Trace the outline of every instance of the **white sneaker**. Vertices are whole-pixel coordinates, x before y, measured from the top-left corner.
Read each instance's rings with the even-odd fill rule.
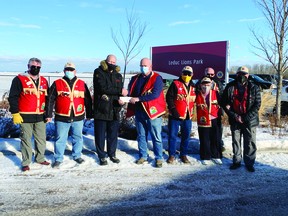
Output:
[[[210,164],[210,160],[203,160],[201,161],[203,165],[209,165]]]
[[[212,160],[215,164],[220,165],[222,165],[222,163],[221,159],[217,158],[212,158]]]

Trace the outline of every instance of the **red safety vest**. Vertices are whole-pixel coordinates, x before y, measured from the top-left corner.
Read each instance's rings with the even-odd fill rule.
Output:
[[[85,100],[84,102],[85,94],[85,82],[77,78],[73,85],[72,90],[70,88],[69,84],[63,79],[59,79],[55,81],[56,86],[57,96],[55,106],[55,112],[57,115],[66,116],[70,116],[71,114],[71,109],[73,108],[74,115],[77,116],[83,115],[85,111],[84,106],[85,108]]]
[[[22,91],[19,98],[18,103],[19,109],[19,113],[26,114],[43,114],[45,110],[46,97],[47,95],[48,84],[47,80],[43,77],[39,75],[39,83],[38,88],[35,84],[31,77],[29,76],[19,74],[18,77],[20,79],[22,86]]]
[[[207,105],[204,95],[200,92],[197,96],[196,98],[197,112],[197,123],[199,127],[211,127],[211,120],[210,115],[211,115],[217,118],[218,116],[219,107],[217,97],[217,91],[215,90],[210,90],[210,92],[208,96],[209,98],[209,105]]]
[[[150,101],[145,101],[141,102],[142,105],[149,118],[153,120],[154,119],[162,115],[166,112],[166,104],[164,94],[162,90],[158,98]],[[160,75],[152,71],[151,77],[150,77],[148,81],[145,85],[142,91],[141,95],[149,94],[152,90],[153,89],[156,78]],[[126,118],[130,117],[134,115],[135,114],[134,105],[129,103],[127,109]],[[132,83],[130,91],[130,95],[133,95],[134,88],[137,82],[138,76],[140,75],[135,75],[137,76],[133,83]]]
[[[248,90],[246,85],[245,90],[243,96],[240,101],[240,98],[239,91],[237,87],[234,87],[233,96],[233,108],[235,112],[235,113],[240,114],[238,115],[245,114],[246,112],[247,103],[248,95]]]
[[[177,96],[174,100],[175,107],[179,114],[181,119],[185,119],[186,118],[187,110],[190,118],[191,120],[193,116],[193,111],[195,99],[196,98],[195,89],[193,86],[190,86],[189,93],[187,90],[184,83],[180,82],[179,80],[175,80],[174,83],[176,85],[177,89]]]

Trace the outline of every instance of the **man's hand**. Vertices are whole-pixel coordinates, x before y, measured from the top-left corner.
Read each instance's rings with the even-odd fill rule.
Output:
[[[237,115],[235,118],[237,122],[242,123],[243,123],[242,118],[241,116]]]
[[[136,104],[134,103],[139,102],[139,98],[137,97],[132,97],[129,102],[133,104]]]
[[[120,105],[124,105],[124,102],[120,99],[118,99],[119,106]]]
[[[47,123],[51,122],[52,120],[52,118],[46,118],[45,121]]]
[[[128,90],[124,88],[122,88],[122,96],[127,96],[128,94]]]

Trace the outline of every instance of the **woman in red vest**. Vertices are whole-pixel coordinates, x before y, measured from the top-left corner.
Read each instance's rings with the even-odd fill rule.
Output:
[[[217,118],[219,118],[219,107],[218,102],[219,96],[217,91],[211,89],[211,79],[207,77],[203,77],[200,82],[200,89],[197,93],[196,99],[197,111],[197,119],[198,129],[200,144],[200,157],[203,165],[208,165],[211,159],[215,164],[221,165],[222,163],[221,159],[222,157],[221,151],[219,143],[220,137],[220,129],[217,123]]]

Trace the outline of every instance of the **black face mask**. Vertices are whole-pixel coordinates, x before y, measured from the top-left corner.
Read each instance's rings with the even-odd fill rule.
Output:
[[[246,76],[242,75],[238,75],[237,77],[237,81],[241,84],[242,84],[242,85],[246,83],[248,79]]]
[[[106,62],[108,67],[108,70],[111,71],[115,70],[117,66],[118,65],[111,64]]]
[[[40,71],[41,67],[40,66],[36,66],[32,65],[30,68],[29,73],[34,76],[38,75]]]

